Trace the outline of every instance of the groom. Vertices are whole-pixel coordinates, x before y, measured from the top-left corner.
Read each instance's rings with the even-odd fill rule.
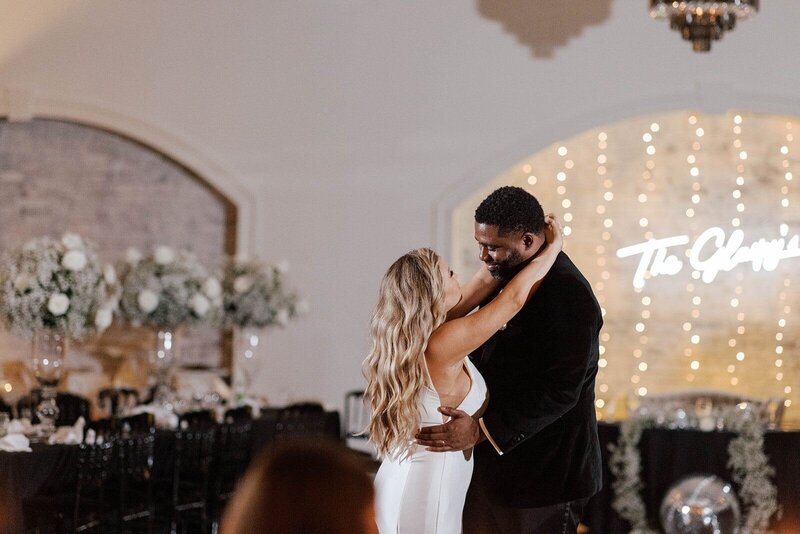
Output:
[[[490,399],[487,409],[477,421],[462,411],[443,406],[440,411],[453,419],[444,424],[425,428],[418,435],[418,442],[438,452],[475,448],[475,469],[465,506],[463,527],[465,533],[533,533],[550,534],[575,533],[586,501],[601,489],[601,459],[595,414],[594,390],[598,361],[598,335],[603,322],[601,312],[588,282],[563,251],[527,305],[485,344],[470,355],[488,385]],[[479,244],[480,258],[495,278],[505,284],[538,253],[544,243],[544,213],[538,201],[522,188],[504,186],[490,194],[475,211],[475,238]]]

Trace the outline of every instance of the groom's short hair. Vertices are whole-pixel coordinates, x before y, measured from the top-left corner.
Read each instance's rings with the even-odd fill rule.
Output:
[[[545,226],[544,213],[541,205],[535,197],[520,187],[510,186],[504,186],[494,191],[480,203],[475,212],[475,221],[480,224],[497,226],[500,234],[523,232],[529,232],[535,235],[541,234]]]

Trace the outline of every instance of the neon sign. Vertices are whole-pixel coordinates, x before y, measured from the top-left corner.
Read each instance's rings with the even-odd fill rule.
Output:
[[[696,239],[688,253],[688,261],[692,268],[701,273],[702,280],[710,284],[720,272],[726,272],[744,263],[751,263],[753,271],[774,271],[782,260],[791,258],[800,257],[800,236],[796,235],[787,240],[789,227],[783,223],[780,227],[781,238],[769,240],[762,238],[744,247],[744,231],[736,229],[726,241],[726,232],[720,227],[713,227],[706,230]],[[684,263],[678,256],[669,252],[670,248],[688,244],[690,240],[687,234],[659,239],[654,239],[618,249],[616,254],[619,259],[640,255],[639,263],[633,278],[633,287],[642,288],[645,284],[645,275],[649,272],[651,277],[662,275],[675,275],[682,271]]]

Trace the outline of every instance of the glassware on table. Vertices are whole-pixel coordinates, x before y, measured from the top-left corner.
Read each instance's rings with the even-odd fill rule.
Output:
[[[712,431],[717,428],[718,420],[713,399],[706,397],[698,397],[695,401],[694,411],[697,421],[698,428],[703,431]]]
[[[766,410],[766,424],[768,429],[780,429],[783,410],[786,401],[782,398],[773,397],[767,401]]]
[[[35,333],[33,337],[32,350],[32,366],[34,374],[41,387],[41,402],[34,408],[41,424],[36,439],[46,439],[55,432],[55,425],[60,411],[56,403],[57,387],[63,373],[64,359],[67,347],[67,339],[62,335],[56,332],[48,330],[44,330]]]
[[[240,405],[250,392],[253,381],[261,368],[263,361],[262,355],[260,351],[264,334],[264,329],[248,327],[239,327],[235,333],[235,373],[234,378],[236,403]]]
[[[150,354],[150,363],[156,374],[156,387],[153,400],[154,403],[163,407],[168,408],[174,404],[176,395],[171,385],[171,377],[173,370],[178,358],[178,332],[168,329],[159,329],[156,333],[156,345],[154,349]]]

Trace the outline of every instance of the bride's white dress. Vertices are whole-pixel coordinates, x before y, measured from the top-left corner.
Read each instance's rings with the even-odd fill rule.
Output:
[[[423,447],[413,444],[406,454],[384,459],[375,477],[377,522],[380,534],[460,534],[462,530],[462,512],[473,469],[472,450],[440,453],[430,452]],[[469,359],[465,357],[464,364],[471,379],[470,390],[457,408],[470,414],[474,414],[483,408],[487,398],[487,388],[483,378]],[[439,397],[429,379],[418,400],[421,427],[442,424],[443,415],[437,410],[440,405]]]

